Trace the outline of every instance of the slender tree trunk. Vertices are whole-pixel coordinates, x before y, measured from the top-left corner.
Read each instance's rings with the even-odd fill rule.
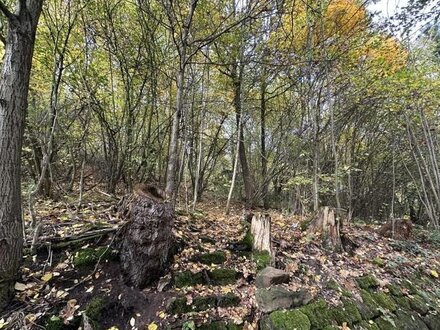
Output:
[[[17,273],[21,262],[23,242],[23,230],[21,206],[21,151],[27,107],[27,101],[32,60],[36,29],[42,5],[42,0],[26,1],[20,1],[17,14],[11,13],[0,1],[0,9],[7,18],[9,25],[2,68],[0,75],[0,252],[0,311],[7,305],[12,296]]]
[[[234,105],[236,113],[236,117],[237,127],[239,134],[239,147],[238,151],[242,174],[245,192],[245,202],[248,207],[253,207],[253,198],[254,188],[252,182],[250,171],[247,159],[246,151],[244,141],[244,125],[243,120],[241,94],[242,86],[243,64],[239,63],[234,66],[232,77],[234,85]]]
[[[184,78],[185,68],[181,67],[178,74],[177,81],[176,109],[173,116],[173,121],[172,126],[170,143],[169,150],[169,155],[167,172],[166,187],[166,193],[168,198],[175,200],[176,196],[176,176],[178,168],[178,163],[179,157],[178,152],[180,124],[183,108]]]
[[[268,208],[268,188],[267,171],[268,161],[267,163],[266,144],[266,82],[265,80],[266,78],[264,74],[261,86],[261,97],[260,112],[261,148],[261,164],[262,186],[262,194],[263,206],[265,209]]]
[[[233,170],[233,174],[230,188],[228,196],[225,214],[228,215],[230,211],[230,202],[232,198],[232,196],[235,184],[237,171],[238,169],[239,152],[240,138],[240,134],[238,129],[237,131],[237,140],[235,157]]]

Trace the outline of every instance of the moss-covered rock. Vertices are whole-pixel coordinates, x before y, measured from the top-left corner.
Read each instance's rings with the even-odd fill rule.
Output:
[[[373,298],[381,307],[390,311],[393,312],[397,309],[397,306],[393,299],[390,296],[383,292],[376,292],[378,293],[373,293],[371,294]]]
[[[215,296],[201,296],[199,297],[195,297],[193,300],[191,307],[192,310],[197,312],[206,310],[210,308],[216,307],[217,300]]]
[[[388,315],[384,316],[382,316],[375,320],[375,322],[380,330],[394,330],[399,329],[396,327],[396,323],[394,319]]]
[[[307,316],[309,320],[311,325],[311,329],[321,329],[328,325],[332,323],[332,316],[328,307],[326,303],[323,299],[320,299],[315,302],[302,307],[298,310]]]
[[[198,327],[197,328],[197,329],[202,330],[237,330],[241,329],[241,327],[231,322],[219,321],[215,321],[213,322],[204,324]]]
[[[434,312],[426,315],[423,319],[424,323],[427,325],[430,330],[436,330],[440,329],[440,313],[438,312]]]
[[[395,325],[396,323],[396,328],[400,330],[429,330],[427,326],[423,321],[417,314],[417,313],[399,310],[396,312]]]
[[[185,272],[180,272],[175,274],[174,277],[174,283],[177,288],[180,288],[190,286],[194,286],[198,284],[205,284],[206,282],[203,273],[199,272],[197,273],[193,273],[190,271],[183,271]]]
[[[340,325],[341,325],[345,322],[350,325],[352,325],[358,322],[362,321],[362,317],[357,307],[355,302],[349,299],[345,298],[344,297],[342,306],[334,307],[331,310],[331,314],[333,319]]]
[[[280,285],[276,285],[269,288],[258,288],[255,295],[258,306],[261,311],[266,312],[270,312],[281,309],[287,309],[291,308],[298,307],[305,305],[312,299],[310,292],[304,289],[301,289],[297,291],[290,291]]]
[[[217,307],[226,307],[235,306],[240,303],[240,298],[232,293],[227,293],[229,294],[216,296],[217,295],[202,296],[194,297],[190,305],[186,297],[174,297],[169,300],[167,304],[166,309],[168,313],[177,315],[192,312],[198,312],[206,310],[210,308]]]
[[[209,279],[212,285],[225,285],[234,283],[239,277],[239,273],[236,271],[232,269],[225,269],[221,268],[219,269],[215,269],[209,272]]]
[[[175,297],[173,298],[172,298],[168,301],[166,309],[168,313],[173,314],[182,314],[190,312],[192,308],[191,306],[187,304],[187,299],[184,297]]]
[[[423,315],[424,315],[428,312],[429,308],[426,304],[424,300],[421,296],[417,295],[416,295],[409,299],[409,301],[410,307],[415,311]]]
[[[277,311],[273,312],[262,320],[260,323],[260,330],[289,330],[293,329],[302,330],[307,330],[312,329],[309,319],[305,314],[298,310],[292,310],[288,311]]]
[[[377,280],[374,276],[370,275],[365,275],[367,276],[358,277],[356,280],[360,288],[365,290],[369,290],[375,288],[379,286],[379,284]]]
[[[402,286],[407,289],[410,294],[412,295],[417,294],[418,290],[417,286],[412,283],[412,282],[408,280],[404,280],[402,283]]]
[[[386,286],[386,287],[392,295],[396,297],[400,297],[403,296],[403,293],[401,289],[398,285],[391,283]]]
[[[217,306],[220,307],[228,307],[235,306],[239,305],[240,301],[240,298],[236,295],[232,293],[227,293],[229,294],[218,296],[217,299]]]
[[[206,253],[197,255],[192,258],[192,261],[200,262],[200,263],[209,265],[214,264],[221,264],[225,262],[227,258],[225,253],[221,251],[215,251],[217,252],[210,253]]]
[[[366,321],[364,320],[354,326],[354,330],[380,330],[377,324],[370,320],[371,321]]]
[[[46,330],[60,330],[64,329],[64,324],[62,320],[59,316],[53,315],[47,321],[45,327]]]
[[[357,304],[358,309],[361,315],[364,320],[369,320],[379,316],[381,314],[380,307],[368,291],[362,289],[360,292],[361,297],[363,302]]]
[[[254,261],[256,264],[257,271],[259,271],[270,265],[272,260],[270,253],[268,251],[264,251],[258,252],[259,251],[255,251],[252,253],[252,257]]]
[[[394,297],[394,301],[400,306],[405,309],[409,309],[411,308],[409,303],[409,299],[407,297],[403,297],[403,296],[401,297]]]

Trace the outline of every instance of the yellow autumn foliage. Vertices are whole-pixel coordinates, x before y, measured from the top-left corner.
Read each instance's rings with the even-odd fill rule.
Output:
[[[302,1],[290,0],[286,5],[281,21],[280,27],[271,35],[269,43],[271,48],[287,61],[293,64],[302,62],[306,60],[321,61],[332,61],[337,60],[344,65],[352,66],[363,65],[367,62],[371,66],[377,66],[383,73],[392,74],[404,66],[407,59],[407,53],[397,40],[370,30],[368,16],[365,8],[358,0],[308,0]]]

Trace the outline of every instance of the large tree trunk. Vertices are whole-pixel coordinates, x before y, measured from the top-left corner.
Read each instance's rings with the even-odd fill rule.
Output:
[[[0,311],[7,305],[12,295],[16,278],[22,255],[23,239],[21,208],[21,190],[20,186],[21,180],[21,151],[27,106],[27,100],[35,36],[38,19],[41,12],[42,0],[21,1],[16,14],[11,13],[0,1],[0,10],[7,17],[9,25],[2,68],[0,76],[0,252]]]
[[[169,264],[172,257],[173,245],[175,242],[172,231],[172,227],[174,218],[174,209],[172,204],[164,201],[164,193],[156,188],[151,186],[137,186],[130,205],[129,218],[130,219],[124,232],[123,243],[121,251],[121,262],[125,278],[128,283],[138,288],[143,288],[164,274]]]

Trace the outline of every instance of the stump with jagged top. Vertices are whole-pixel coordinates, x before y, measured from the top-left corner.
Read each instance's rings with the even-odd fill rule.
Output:
[[[174,208],[172,204],[167,202],[164,195],[161,190],[153,186],[145,185],[138,185],[129,199],[129,210],[126,214],[128,218],[128,222],[123,233],[121,253],[121,263],[123,272],[125,279],[128,284],[138,288],[143,288],[161,277],[166,271],[172,258],[173,247],[175,240],[172,232],[172,228],[174,219]]]
[[[308,228],[308,232],[312,234],[320,233],[322,236],[322,242],[325,247],[333,251],[339,251],[343,250],[341,239],[340,226],[338,219],[336,217],[336,213],[335,209],[326,206],[320,208],[310,223]]]

